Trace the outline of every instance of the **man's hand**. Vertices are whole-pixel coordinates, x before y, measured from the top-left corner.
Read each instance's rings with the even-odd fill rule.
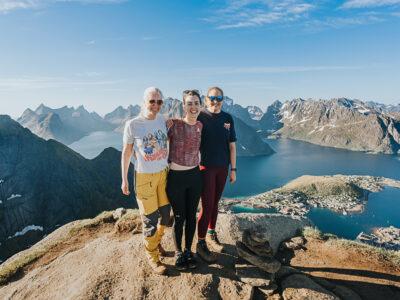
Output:
[[[230,182],[231,184],[235,183],[236,179],[236,171],[230,171]]]
[[[127,196],[130,195],[129,186],[129,185],[128,181],[123,181],[121,187],[122,193]]]

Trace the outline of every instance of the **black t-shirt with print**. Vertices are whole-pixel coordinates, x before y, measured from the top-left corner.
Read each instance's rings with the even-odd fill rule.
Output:
[[[231,115],[223,111],[219,113],[211,113],[207,110],[203,110],[198,116],[198,120],[203,124],[201,144],[200,148],[201,154],[201,165],[206,166],[229,166],[230,162],[230,151],[229,144],[232,142],[236,142],[236,136],[233,119]]]

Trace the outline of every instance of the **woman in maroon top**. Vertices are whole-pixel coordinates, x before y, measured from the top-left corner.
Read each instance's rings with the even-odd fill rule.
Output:
[[[183,93],[183,107],[185,116],[182,120],[174,119],[172,125],[169,129],[168,133],[170,145],[169,153],[170,169],[167,180],[167,194],[173,210],[175,219],[173,235],[176,253],[176,260],[175,265],[177,269],[182,270],[189,268],[196,268],[197,263],[191,251],[192,243],[196,227],[196,213],[199,202],[202,189],[202,178],[199,167],[200,158],[199,153],[201,140],[202,122],[196,121],[201,109],[201,102],[198,90],[188,90]],[[185,247],[182,252],[182,244],[183,228],[185,231]]]

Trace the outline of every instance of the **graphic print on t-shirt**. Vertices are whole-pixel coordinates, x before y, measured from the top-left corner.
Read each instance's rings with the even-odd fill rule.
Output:
[[[148,134],[142,137],[143,149],[143,157],[145,161],[153,161],[157,160],[166,159],[168,154],[167,147],[167,136],[160,130]]]

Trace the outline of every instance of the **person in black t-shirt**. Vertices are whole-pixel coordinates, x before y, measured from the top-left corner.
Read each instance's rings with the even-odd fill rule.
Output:
[[[230,176],[230,182],[234,183],[236,179],[236,136],[233,119],[231,115],[221,110],[224,98],[222,89],[218,87],[213,87],[209,89],[205,98],[206,109],[199,114],[198,119],[203,124],[200,150],[201,154],[201,167],[203,178],[203,189],[201,198],[202,208],[198,220],[198,243],[196,249],[199,256],[205,261],[210,263],[216,260],[215,255],[209,251],[207,244],[211,246],[215,251],[221,252],[223,248],[217,237],[215,230],[218,212],[218,203],[222,195],[228,174],[229,165],[231,165]]]

